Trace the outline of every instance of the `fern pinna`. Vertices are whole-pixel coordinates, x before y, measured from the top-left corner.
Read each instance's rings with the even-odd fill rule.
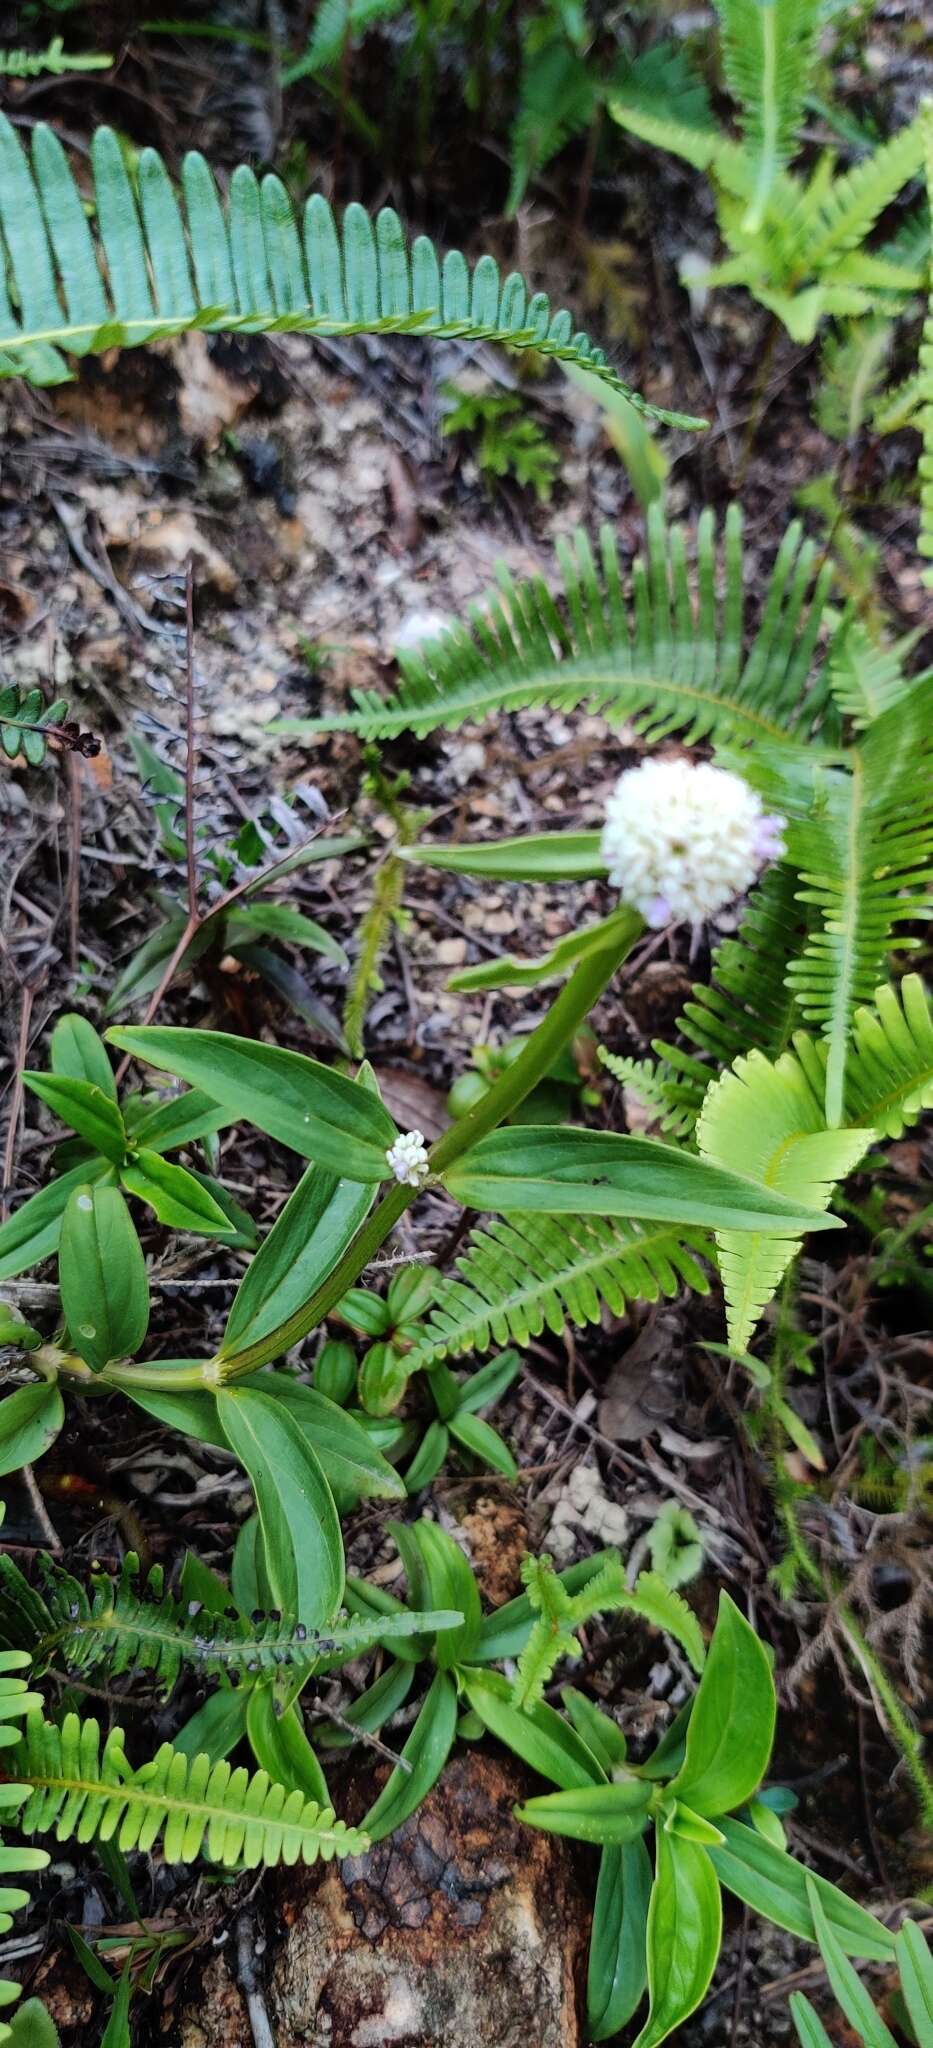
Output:
[[[68,375],[66,356],[138,344],[196,327],[347,335],[364,332],[433,334],[496,340],[583,365],[642,409],[675,425],[700,426],[703,422],[650,407],[625,384],[564,309],[553,312],[544,293],[531,295],[517,272],[502,280],[496,262],[486,254],[471,268],[460,252],[451,250],[441,262],[430,239],[420,235],[409,245],[397,213],[383,207],[374,224],[359,204],[348,205],[339,231],[330,207],[319,193],[308,200],[300,233],[285,186],[271,173],[259,181],[245,164],[233,171],[226,206],[204,157],[193,151],[184,160],[179,196],[157,151],[146,147],[131,178],[116,134],[103,127],[93,137],[94,215],[89,223],[77,183],[54,131],[39,123],[28,159],[10,122],[0,114],[0,218],[14,291],[7,290],[6,265],[0,265],[0,376],[20,375],[39,385],[56,384]]]

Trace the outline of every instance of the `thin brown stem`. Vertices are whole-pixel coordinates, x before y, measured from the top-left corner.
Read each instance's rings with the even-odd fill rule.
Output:
[[[14,1075],[11,1089],[9,1117],[4,1150],[2,1184],[0,1188],[0,1214],[5,1220],[8,1205],[7,1198],[11,1191],[23,1097],[22,1071],[26,1063],[31,1017],[35,996],[35,988],[25,982],[23,986]]]

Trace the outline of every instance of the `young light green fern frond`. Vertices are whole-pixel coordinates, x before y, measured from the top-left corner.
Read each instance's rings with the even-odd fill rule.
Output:
[[[848,767],[824,768],[801,751],[763,746],[744,758],[749,777],[788,821],[787,851],[801,878],[800,901],[813,907],[818,919],[800,958],[791,963],[787,978],[806,1020],[820,1025],[827,1042],[826,1122],[837,1126],[843,1115],[846,1063],[853,1012],[859,1003],[870,1001],[891,949],[916,946],[917,940],[896,933],[903,922],[933,916],[933,678],[921,678],[912,690],[874,720],[848,756]]]
[[[919,975],[907,974],[898,986],[883,985],[874,991],[873,1008],[858,1007],[853,1020],[852,1043],[846,1070],[845,1125],[871,1127],[880,1135],[896,1139],[928,1109],[933,1108],[933,1006]],[[826,1043],[801,1032],[794,1034],[793,1049],[815,1096],[821,1099],[825,1092],[825,1073],[828,1054]]]
[[[134,1772],[125,1754],[123,1731],[114,1727],[102,1745],[98,1722],[67,1714],[60,1728],[34,1714],[28,1718],[25,1737],[11,1760],[28,1793],[20,1825],[26,1833],[53,1833],[57,1841],[114,1840],[121,1851],[152,1849],[160,1837],[166,1862],[191,1862],[201,1854],[228,1867],[308,1863],[361,1852],[369,1845],[365,1834],[335,1818],[333,1811],[270,1780],[265,1770],[253,1774],[202,1754],[192,1759],[164,1743],[150,1762]]]
[[[740,105],[740,123],[753,168],[751,197],[744,223],[747,233],[759,231],[777,174],[795,153],[806,94],[816,53],[821,14],[821,0],[717,0],[721,29],[723,65],[729,90]]]
[[[512,1704],[529,1709],[539,1701],[560,1660],[581,1655],[576,1631],[592,1618],[608,1612],[628,1612],[640,1616],[681,1643],[696,1671],[701,1672],[705,1658],[703,1638],[696,1618],[682,1596],[667,1585],[655,1571],[642,1572],[633,1588],[627,1587],[620,1559],[611,1554],[600,1571],[578,1592],[571,1595],[561,1583],[548,1556],[525,1558],[521,1573],[536,1620],[517,1665]]]
[[[204,157],[194,151],[184,158],[180,195],[155,150],[144,148],[131,178],[116,134],[104,127],[93,137],[94,208],[91,222],[58,137],[42,123],[34,130],[29,160],[7,117],[0,115],[0,219],[9,265],[0,265],[0,376],[20,375],[37,384],[56,384],[69,375],[65,357],[138,344],[195,327],[256,332],[293,330],[331,335],[377,332],[458,335],[502,341],[582,364],[648,412],[655,411],[627,388],[565,311],[553,313],[544,294],[530,296],[517,272],[502,280],[493,258],[483,255],[472,269],[456,250],[440,261],[431,241],[419,235],[410,247],[397,214],[385,207],[372,224],[362,206],[350,204],[338,231],[331,208],[319,193],[308,199],[300,234],[284,184],[271,173],[260,181],[245,164],[233,171],[225,205]],[[683,415],[655,413],[670,423],[690,424]]]
[[[628,720],[652,743],[676,731],[691,743],[714,735],[750,745],[768,737],[809,739],[825,719],[829,692],[824,669],[810,674],[832,574],[828,565],[817,571],[816,549],[795,522],[786,532],[765,590],[761,620],[747,653],[743,649],[744,582],[741,514],[730,507],[721,551],[717,549],[712,514],[702,513],[696,531],[694,567],[688,568],[686,535],[654,506],[648,514],[648,554],[634,563],[630,593],[625,595],[615,537],[607,527],[601,534],[598,565],[582,532],[558,550],[564,585],[555,595],[540,578],[518,586],[503,569],[498,594],[430,646],[399,656],[403,676],[395,697],[384,701],[372,692],[356,692],[354,713],[288,727],[305,731],[352,730],[369,739],[386,739],[408,730],[420,735],[536,705],[570,709],[585,703],[615,721]]]
[[[113,62],[111,54],[86,52],[65,52],[62,35],[53,36],[45,49],[39,52],[18,48],[0,51],[0,76],[22,78],[37,77],[46,72],[56,76],[109,69]]]
[[[680,1072],[667,1062],[655,1063],[650,1060],[615,1054],[600,1045],[597,1052],[600,1063],[613,1077],[651,1116],[665,1136],[687,1138],[693,1130],[699,1105],[710,1077],[707,1069],[698,1062],[692,1063],[694,1072]]]
[[[829,184],[816,217],[809,216],[799,221],[800,257],[807,273],[816,275],[832,266],[834,276],[845,282],[846,270],[839,260],[859,249],[886,208],[891,204],[906,183],[923,169],[924,115],[920,115],[852,168]]]
[[[826,1130],[821,1096],[813,1092],[804,1069],[793,1055],[785,1052],[773,1065],[761,1053],[751,1052],[709,1088],[697,1126],[699,1156],[714,1164],[726,1165],[817,1210],[828,1207],[834,1184],[853,1168],[875,1135],[871,1129]],[[736,1351],[746,1350],[757,1321],[796,1252],[800,1237],[766,1232],[742,1235],[722,1230],[716,1233],[721,1276],[726,1297],[729,1345]]]
[[[645,1225],[595,1217],[553,1218],[530,1214],[496,1221],[472,1233],[469,1250],[456,1262],[461,1278],[436,1277],[434,1298],[419,1341],[406,1361],[412,1370],[509,1342],[523,1345],[546,1330],[559,1334],[568,1322],[580,1327],[599,1321],[603,1304],[619,1315],[629,1300],[673,1296],[683,1284],[705,1294],[709,1284],[698,1258],[708,1256],[710,1244],[704,1232],[679,1226]]]

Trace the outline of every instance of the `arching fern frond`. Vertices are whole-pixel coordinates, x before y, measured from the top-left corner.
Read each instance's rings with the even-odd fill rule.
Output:
[[[697,1127],[699,1155],[713,1164],[726,1165],[816,1210],[828,1207],[834,1184],[854,1167],[875,1135],[871,1129],[826,1130],[821,1094],[815,1094],[803,1068],[793,1054],[785,1053],[773,1064],[754,1051],[709,1087]],[[720,1270],[726,1299],[729,1341],[734,1350],[745,1350],[765,1305],[771,1299],[798,1246],[799,1236],[717,1231]]]
[[[743,652],[744,583],[741,514],[731,506],[720,556],[711,513],[702,513],[696,531],[696,566],[688,568],[686,535],[654,506],[649,513],[647,557],[634,563],[630,595],[625,596],[615,537],[608,527],[601,534],[598,566],[583,533],[558,549],[564,587],[554,595],[540,578],[517,586],[503,569],[498,594],[431,645],[399,657],[403,677],[396,696],[385,701],[371,692],[354,692],[356,712],[313,722],[283,721],[280,730],[353,730],[369,739],[385,739],[409,730],[420,735],[534,705],[570,709],[585,702],[611,719],[629,721],[652,742],[677,731],[692,743],[714,735],[750,745],[766,738],[809,738],[826,717],[828,688],[824,671],[808,681],[831,578],[828,566],[816,572],[816,550],[796,522],[786,532],[766,587],[760,623],[747,654]]]
[[[858,249],[882,214],[907,182],[923,169],[924,119],[922,113],[844,174],[829,182],[816,217],[811,211],[798,222],[800,261],[805,274],[816,275],[832,267],[833,276],[845,281],[845,255]]]
[[[818,920],[799,959],[791,962],[787,980],[807,1021],[821,1025],[827,1044],[826,1122],[837,1125],[843,1114],[847,1050],[853,1014],[858,1003],[870,1001],[890,949],[911,947],[917,940],[895,933],[904,921],[933,916],[933,678],[926,678],[874,721],[848,756],[848,768],[823,768],[802,750],[760,748],[743,758],[750,778],[788,819],[787,852],[801,877],[800,900],[814,908]]]
[[[665,1136],[684,1138],[692,1133],[702,1098],[710,1079],[710,1071],[700,1063],[683,1054],[684,1065],[681,1069],[666,1060],[656,1064],[648,1060],[615,1054],[600,1045],[597,1052],[600,1063],[625,1090],[646,1110]]]
[[[333,1810],[271,1781],[264,1770],[253,1774],[202,1754],[192,1759],[164,1743],[150,1762],[134,1772],[125,1754],[123,1731],[112,1728],[102,1747],[98,1722],[67,1714],[60,1728],[32,1714],[12,1762],[28,1793],[21,1821],[25,1833],[53,1833],[58,1841],[114,1840],[121,1850],[150,1851],[160,1837],[166,1862],[191,1862],[201,1854],[228,1867],[307,1863],[363,1852],[369,1843],[365,1834],[335,1818]]]
[[[622,1314],[628,1300],[673,1296],[683,1284],[705,1294],[710,1286],[698,1259],[709,1254],[709,1239],[703,1231],[668,1225],[645,1226],[592,1216],[552,1218],[531,1214],[493,1222],[472,1233],[469,1250],[456,1262],[461,1278],[437,1277],[434,1298],[419,1341],[406,1360],[412,1371],[446,1359],[512,1342],[523,1345],[546,1329],[560,1334],[568,1321],[579,1327],[599,1321],[603,1303],[615,1314]]]
[[[138,1559],[129,1553],[116,1580],[100,1572],[92,1575],[90,1593],[70,1574],[46,1556],[39,1563],[43,1590],[30,1586],[12,1559],[0,1555],[0,1634],[14,1637],[30,1649],[35,1670],[62,1665],[70,1672],[87,1674],[105,1667],[110,1678],[138,1672],[151,1673],[167,1697],[174,1688],[183,1666],[191,1666],[229,1684],[297,1666],[309,1673],[325,1658],[330,1665],[359,1655],[376,1644],[426,1628],[452,1626],[460,1617],[441,1612],[412,1621],[406,1614],[379,1618],[376,1623],[342,1616],[326,1631],[311,1631],[295,1619],[273,1615],[241,1616],[234,1607],[215,1614],[165,1588],[161,1567],[154,1567],[140,1588]]]
[[[65,357],[138,344],[192,328],[294,331],[335,335],[375,332],[456,335],[499,341],[582,365],[653,416],[684,427],[704,423],[651,407],[624,384],[566,311],[552,312],[545,294],[529,295],[522,277],[513,272],[503,281],[493,257],[483,255],[472,269],[456,250],[440,261],[431,240],[419,235],[410,247],[397,214],[384,207],[373,225],[363,207],[351,203],[338,230],[331,208],[319,193],[308,199],[300,234],[285,186],[271,173],[260,181],[245,164],[234,170],[225,204],[205,159],[195,151],[185,157],[179,195],[157,151],[144,148],[131,178],[117,136],[108,128],[97,129],[92,142],[94,218],[90,222],[65,153],[50,127],[37,125],[28,159],[10,122],[0,115],[0,376],[20,375],[37,384],[55,384],[69,375]]]

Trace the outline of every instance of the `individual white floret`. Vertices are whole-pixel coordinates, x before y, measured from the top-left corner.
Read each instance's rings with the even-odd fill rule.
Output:
[[[601,847],[611,881],[652,928],[683,920],[695,922],[711,917],[750,888],[764,864],[782,855],[784,819],[765,812],[758,794],[740,777],[722,768],[680,760],[648,760],[621,775],[608,801]]]
[[[386,1152],[386,1159],[392,1173],[400,1184],[415,1187],[420,1187],[429,1174],[428,1153],[421,1130],[413,1130],[398,1137]]]

